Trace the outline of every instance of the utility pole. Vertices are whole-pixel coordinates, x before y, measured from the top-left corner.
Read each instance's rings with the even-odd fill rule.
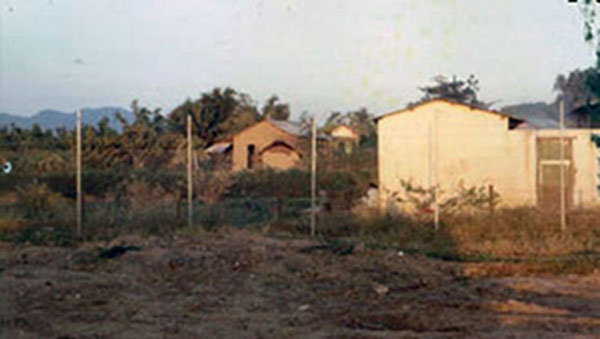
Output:
[[[317,159],[317,146],[316,125],[315,118],[313,115],[311,123],[312,134],[311,157],[311,236],[315,238],[316,232],[316,181]]]
[[[191,228],[193,224],[193,194],[192,171],[192,117],[190,113],[187,116],[187,189],[188,211],[188,227]]]
[[[564,149],[564,99],[561,99],[559,109],[560,135],[559,139],[560,147],[559,154],[560,152],[560,162],[559,160],[560,168],[560,213],[561,231],[565,232],[566,228],[566,208],[565,185],[565,169],[564,156],[565,158]]]
[[[82,159],[81,161],[82,156],[81,151],[82,147],[81,132],[81,110],[77,110],[76,117],[76,183],[77,199],[76,203],[77,225],[77,233],[78,237],[81,237],[82,225]]]

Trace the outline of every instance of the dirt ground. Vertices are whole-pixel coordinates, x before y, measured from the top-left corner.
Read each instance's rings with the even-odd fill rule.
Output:
[[[584,276],[517,276],[490,277],[484,264],[473,265],[447,262],[389,251],[358,248],[352,255],[338,255],[307,240],[291,240],[267,238],[255,233],[241,231],[224,234],[204,234],[167,240],[159,238],[122,237],[109,244],[86,244],[77,248],[59,248],[0,245],[0,336],[7,338],[414,338],[480,337],[517,338],[600,338],[600,273]],[[113,258],[100,258],[98,247],[119,244],[140,246]]]

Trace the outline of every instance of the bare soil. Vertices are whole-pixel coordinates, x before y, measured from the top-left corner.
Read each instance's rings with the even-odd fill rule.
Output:
[[[583,276],[559,276],[553,275],[519,276],[519,269],[504,268],[502,276],[485,274],[490,269],[486,265],[447,262],[390,251],[362,249],[348,255],[339,255],[308,240],[287,240],[268,238],[255,233],[240,231],[224,234],[202,234],[174,239],[122,237],[110,243],[88,243],[76,248],[70,248],[0,245],[0,336],[7,338],[441,338],[483,337],[502,338],[600,338],[600,273]],[[140,246],[114,258],[100,258],[98,248],[120,244]]]

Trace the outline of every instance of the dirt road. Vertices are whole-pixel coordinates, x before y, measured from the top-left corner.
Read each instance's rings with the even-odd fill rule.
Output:
[[[473,265],[446,262],[394,252],[359,249],[352,254],[341,255],[306,240],[278,240],[247,232],[235,232],[228,234],[213,234],[168,240],[156,238],[122,237],[109,244],[87,244],[78,248],[15,247],[4,245],[0,251],[0,320],[2,336],[6,338],[403,338],[489,337],[508,338],[545,338],[600,337],[600,273],[585,276],[491,277],[481,276]],[[100,258],[97,246],[132,244],[128,251]]]

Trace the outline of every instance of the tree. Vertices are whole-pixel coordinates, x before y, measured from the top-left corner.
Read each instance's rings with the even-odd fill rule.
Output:
[[[597,4],[591,0],[585,0],[581,6],[581,10],[584,18],[584,40],[587,42],[595,45],[596,62],[595,67],[592,68],[587,75],[587,80],[586,82],[591,92],[600,98],[600,27],[596,21],[597,11]]]
[[[420,101],[421,102],[436,99],[445,99],[482,108],[487,108],[491,105],[478,100],[477,93],[479,90],[479,82],[474,75],[470,75],[466,80],[457,79],[454,75],[451,80],[441,74],[433,78],[434,85],[422,87],[419,88],[424,94]]]
[[[577,70],[572,71],[566,76],[562,74],[558,75],[554,83],[554,90],[560,93],[557,100],[564,99],[565,101],[565,105],[568,111],[575,109],[582,106],[591,104],[594,99],[598,99],[600,92],[596,93],[589,82],[596,72],[594,68],[591,67],[584,70],[575,69]]]
[[[262,119],[284,120],[288,120],[290,115],[290,111],[289,104],[279,102],[278,96],[272,95],[266,102],[262,109],[262,113],[261,115]]]
[[[33,142],[36,146],[41,144],[44,140],[44,132],[40,125],[36,123],[31,127],[30,133],[31,137],[31,138]]]
[[[189,99],[185,102],[173,110],[169,115],[169,119],[174,131],[184,134],[186,130],[187,118],[188,114],[192,116],[193,126],[193,133],[205,144],[209,144],[215,141],[219,137],[237,132],[256,122],[259,117],[251,99],[248,95],[236,92],[233,88],[214,88],[210,93],[202,93],[200,98],[194,101]]]
[[[597,23],[596,19],[597,11],[596,4],[591,0],[584,0],[581,6],[581,10],[584,17],[584,37],[585,41],[596,44],[597,67],[600,66],[600,41],[598,38],[600,35],[600,28]]]
[[[345,121],[345,117],[343,113],[338,111],[335,111],[331,112],[326,121],[324,126],[324,130],[328,131],[338,126],[346,123]]]
[[[118,164],[125,159],[125,154],[121,145],[121,140],[118,132],[110,127],[108,118],[104,117],[98,124],[96,128],[92,126],[84,126],[82,131],[83,139],[83,160],[86,166],[96,169],[105,169]]]
[[[584,40],[587,42],[595,45],[596,63],[593,67],[586,70],[585,77],[585,83],[591,95],[596,98],[600,98],[600,27],[596,20],[598,4],[591,0],[585,0],[581,6],[581,10],[584,18]],[[586,110],[590,115],[590,120],[600,122],[600,110],[598,107],[592,108],[588,105]]]
[[[299,119],[299,123],[301,127],[301,133],[304,134],[308,135],[309,134],[311,130],[312,120],[313,118],[308,111],[303,111],[300,116]]]
[[[120,136],[120,141],[118,147],[121,152],[121,156],[125,162],[130,164],[135,168],[139,168],[156,163],[156,155],[165,154],[164,150],[157,147],[160,136],[167,131],[169,127],[166,121],[160,114],[160,109],[151,110],[145,107],[139,107],[137,100],[133,100],[131,107],[135,119],[133,123],[129,124],[118,115],[117,117],[123,126],[123,130]]]

